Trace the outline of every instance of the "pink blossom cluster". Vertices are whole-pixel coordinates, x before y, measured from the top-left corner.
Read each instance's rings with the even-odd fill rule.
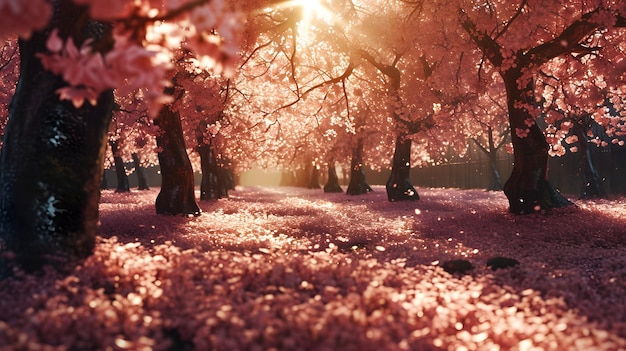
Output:
[[[19,0],[0,0],[0,12],[2,15],[2,21],[0,21],[0,39],[4,39],[11,35],[18,35],[24,38],[29,38],[33,30],[40,29],[44,27],[48,22],[52,12],[47,0],[31,0],[27,1]]]
[[[58,36],[57,31],[53,31],[47,42],[49,53],[40,55],[44,67],[64,78],[69,85],[58,90],[61,99],[70,100],[77,108],[87,101],[94,105],[100,93],[107,89],[117,89],[123,95],[141,88],[149,104],[151,115],[155,115],[162,104],[171,101],[161,93],[168,84],[166,75],[172,67],[171,62],[173,51],[179,50],[183,44],[194,53],[199,67],[227,74],[232,73],[240,41],[243,18],[222,0],[213,0],[204,5],[194,4],[187,0],[74,0],[76,4],[89,6],[91,18],[112,23],[116,26],[115,45],[111,51],[103,54],[92,51],[90,40],[79,46],[71,39],[64,40]],[[0,26],[0,39],[15,34],[28,38],[34,30],[43,28],[49,21],[51,14],[50,4],[44,0],[23,1],[19,0],[0,0],[0,9],[3,14]],[[129,40],[129,33],[143,32],[144,25],[149,33],[153,22],[172,24],[168,33],[163,33],[159,41],[143,38]],[[162,39],[171,34],[174,39]],[[127,21],[132,17],[140,21]],[[168,19],[164,23],[160,18]]]
[[[235,62],[238,58],[239,44],[242,40],[242,25],[245,21],[242,14],[228,10],[226,5],[223,0],[213,0],[209,4],[193,9],[189,15],[189,21],[193,25],[185,43],[198,57],[198,67],[205,69],[209,68],[219,73],[229,76],[234,73]]]
[[[156,53],[134,43],[121,36],[116,36],[115,46],[111,51],[103,55],[93,51],[88,40],[79,49],[71,37],[65,41],[58,36],[57,30],[53,30],[46,45],[50,53],[39,55],[45,68],[56,74],[60,74],[69,85],[58,90],[61,99],[71,100],[77,108],[83,105],[85,100],[94,105],[100,93],[108,89],[118,88],[121,94],[126,94],[139,88],[146,88],[150,93],[145,99],[156,102],[165,102],[161,92],[167,81],[164,79],[167,67],[164,63],[156,63]]]
[[[193,1],[190,0],[102,0],[74,0],[75,3],[81,5],[88,5],[90,8],[90,16],[95,19],[99,20],[108,21],[123,19],[130,16],[149,17],[154,18],[168,11],[179,9],[184,5]]]

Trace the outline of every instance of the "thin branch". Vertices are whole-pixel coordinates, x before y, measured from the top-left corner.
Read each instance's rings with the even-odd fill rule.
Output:
[[[475,23],[470,18],[468,14],[461,8],[458,9],[461,25],[469,35],[471,39],[483,52],[483,53],[494,66],[499,67],[502,63],[504,59],[501,50],[501,46],[492,38],[488,34],[478,30]]]
[[[522,1],[516,12],[507,22],[502,30],[495,36],[494,40],[496,40],[504,34],[512,24],[515,20],[517,18],[522,14],[523,10],[527,3],[527,0],[522,0]]]

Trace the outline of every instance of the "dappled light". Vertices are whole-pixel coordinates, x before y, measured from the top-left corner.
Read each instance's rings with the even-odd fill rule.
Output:
[[[74,349],[104,349],[111,346],[123,350],[215,349],[220,350],[266,349],[404,350],[585,349],[617,350],[626,346],[624,263],[623,219],[626,214],[623,199],[577,202],[577,209],[520,217],[506,215],[506,199],[502,194],[473,190],[418,189],[429,201],[410,203],[386,203],[383,188],[375,187],[373,193],[357,198],[341,194],[331,195],[312,190],[289,188],[238,187],[229,199],[201,203],[204,213],[198,217],[158,217],[147,204],[156,196],[156,191],[125,193],[103,192],[98,242],[95,254],[64,274],[48,269],[41,277],[19,273],[0,284],[0,350],[33,349],[46,345]],[[464,274],[446,274],[441,263],[460,258],[473,262],[474,269]],[[518,259],[519,265],[493,271],[485,262],[496,255]]]

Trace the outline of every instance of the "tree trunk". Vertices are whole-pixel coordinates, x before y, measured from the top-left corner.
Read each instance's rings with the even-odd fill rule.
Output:
[[[503,187],[501,179],[500,174],[497,168],[497,156],[495,150],[494,152],[490,152],[488,156],[489,160],[490,170],[490,179],[489,184],[486,191],[502,191]]]
[[[405,138],[399,135],[396,139],[395,149],[392,164],[392,170],[389,178],[386,184],[386,189],[389,202],[402,201],[415,201],[419,200],[419,196],[416,190],[410,180],[410,167],[411,145],[411,139]]]
[[[229,196],[228,191],[235,189],[235,182],[233,174],[230,170],[225,167],[218,164],[217,170],[218,180],[219,187],[218,188],[220,198],[225,198]]]
[[[108,183],[107,181],[107,177],[103,173],[100,189],[104,190],[109,189]]]
[[[122,158],[118,156],[114,156],[114,161],[115,165],[117,182],[117,186],[115,191],[119,193],[122,192],[130,192],[129,182],[124,163]]]
[[[328,180],[326,184],[323,189],[325,193],[339,193],[344,192],[339,183],[339,180],[334,162],[330,161],[328,167]]]
[[[216,159],[213,151],[211,145],[210,145],[203,142],[196,147],[196,151],[200,154],[201,162],[202,178],[200,188],[200,200],[216,200],[222,197],[223,190],[219,190],[221,186],[218,167]]]
[[[149,187],[146,175],[143,166],[141,166],[141,162],[137,153],[132,153],[131,155],[133,159],[133,161],[135,168],[135,172],[137,176],[138,184],[138,190],[149,190]]]
[[[10,265],[15,263],[27,270],[35,270],[48,263],[58,267],[63,263],[86,257],[92,253],[95,243],[98,209],[108,128],[112,116],[113,98],[112,90],[102,93],[94,107],[87,102],[80,108],[76,109],[70,101],[60,101],[56,90],[67,85],[62,79],[43,69],[39,59],[35,55],[40,52],[45,52],[48,30],[34,33],[30,40],[19,40],[21,63],[19,81],[13,98],[0,156],[0,246],[4,250],[13,252],[15,258],[11,263],[4,257],[0,265],[0,276],[8,274]],[[59,27],[61,35],[73,34],[75,39],[85,39],[94,35],[99,28],[101,34],[109,36],[109,32],[96,24],[86,22],[88,9],[76,6],[70,1],[57,6],[57,14],[51,23],[51,27]]]
[[[501,179],[500,174],[497,168],[497,152],[499,147],[496,146],[493,135],[493,129],[489,126],[488,131],[489,135],[488,136],[489,150],[488,155],[490,166],[490,181],[487,190],[490,191],[499,191],[503,189],[503,187]],[[498,146],[500,146],[504,143],[502,143]]]
[[[171,110],[168,106],[164,106],[155,120],[155,124],[162,130],[156,137],[157,145],[161,150],[158,154],[162,179],[160,192],[156,200],[156,210],[157,214],[173,215],[200,215],[200,210],[195,200],[195,191],[193,170],[187,154],[179,114]]]
[[[540,128],[534,122],[530,127],[525,123],[536,120],[524,106],[530,107],[534,106],[534,83],[532,79],[523,87],[517,86],[522,78],[522,71],[520,67],[509,69],[503,76],[507,93],[507,100],[509,115],[509,123],[511,127],[511,136],[514,149],[514,166],[510,177],[504,185],[504,192],[508,199],[510,212],[517,214],[525,214],[571,205],[570,201],[563,197],[547,180],[548,144]],[[518,136],[516,130],[528,131],[525,137]]]
[[[118,154],[119,149],[118,148],[118,141],[110,141],[109,143],[111,147],[114,160],[115,170],[116,172],[117,186],[115,191],[119,193],[130,192],[129,182],[124,163],[123,159]]]
[[[591,152],[588,145],[587,136],[587,132],[590,130],[592,121],[591,116],[587,115],[574,122],[573,131],[578,138],[581,166],[583,173],[583,180],[580,198],[582,199],[595,198],[601,198],[606,197],[606,193],[603,187],[600,175],[595,167],[591,156]]]
[[[501,191],[503,188],[501,180],[500,174],[497,168],[497,152],[499,148],[503,145],[504,141],[503,139],[498,147],[496,146],[494,141],[493,134],[493,129],[490,127],[488,127],[488,146],[484,146],[476,139],[472,139],[478,147],[480,151],[484,153],[488,157],[489,161],[490,170],[489,175],[489,181],[486,191]]]
[[[312,165],[309,180],[307,187],[307,188],[312,189],[320,189],[319,170],[316,165]]]
[[[360,137],[356,146],[353,150],[353,153],[351,161],[351,166],[350,181],[346,192],[350,195],[358,195],[368,193],[374,190],[367,184],[365,174],[363,168],[362,153],[363,155],[363,141]]]

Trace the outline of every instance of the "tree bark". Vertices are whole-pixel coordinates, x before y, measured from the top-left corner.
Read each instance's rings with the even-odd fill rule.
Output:
[[[220,198],[225,198],[229,196],[228,190],[235,190],[235,178],[233,174],[229,169],[224,166],[219,165],[219,161],[218,163],[217,172],[219,185],[218,189]]]
[[[497,167],[497,156],[495,152],[494,153],[490,152],[488,156],[489,160],[490,172],[490,179],[488,187],[487,186],[487,191],[499,191],[503,190],[503,187],[501,177],[499,171]]]
[[[137,176],[138,184],[138,190],[149,190],[149,186],[145,172],[143,166],[141,166],[141,162],[139,157],[136,152],[131,154],[135,168],[135,172]]]
[[[588,145],[587,134],[591,127],[592,119],[590,115],[582,117],[573,123],[573,132],[578,138],[581,166],[583,173],[583,180],[580,197],[581,199],[598,198],[606,197],[606,193],[603,187],[600,175],[595,167],[591,156],[591,152]]]
[[[108,182],[107,183],[107,178],[103,173],[100,189],[104,190],[109,189]]]
[[[328,167],[328,179],[323,189],[325,193],[339,193],[344,192],[339,183],[339,180],[334,162],[330,161]]]
[[[511,127],[511,138],[514,149],[514,165],[511,176],[504,185],[504,192],[508,199],[510,212],[517,214],[526,214],[571,205],[572,203],[564,197],[549,183],[547,178],[548,168],[548,144],[543,133],[535,122],[529,127],[527,122],[536,120],[525,106],[534,106],[534,81],[528,77],[522,78],[523,64],[516,68],[511,68],[502,75],[506,86],[509,115],[509,123]],[[525,137],[518,136],[516,130],[528,131]],[[527,79],[528,83],[521,87],[519,83],[523,79]]]
[[[118,148],[118,141],[110,141],[109,143],[111,147],[112,152],[114,159],[115,170],[116,172],[117,186],[115,191],[119,193],[130,192],[129,182],[124,163],[123,159],[118,154],[119,149]]]
[[[220,181],[218,165],[213,151],[211,145],[210,145],[203,142],[196,147],[196,151],[200,154],[201,162],[202,178],[200,188],[200,200],[216,200],[222,197],[223,190],[220,190],[221,186]]]
[[[363,141],[360,137],[356,146],[353,150],[353,156],[352,154],[351,164],[350,181],[346,192],[349,195],[359,195],[367,193],[373,191],[373,190],[366,181],[365,174],[363,168]]]
[[[187,153],[179,114],[171,110],[168,106],[163,106],[154,122],[161,130],[156,139],[157,145],[161,150],[158,154],[162,177],[161,188],[156,200],[156,214],[175,215],[200,215],[200,210],[195,200],[195,188],[193,170]]]
[[[320,189],[319,170],[316,165],[312,165],[311,168],[309,180],[307,187],[307,188],[312,189]]]
[[[108,129],[112,115],[113,101],[113,91],[106,91],[100,95],[94,107],[86,101],[81,108],[75,108],[71,102],[59,100],[56,90],[67,85],[62,78],[44,70],[35,54],[46,51],[46,41],[51,28],[57,27],[62,36],[72,35],[78,45],[88,38],[94,38],[97,42],[110,35],[105,27],[87,21],[87,9],[75,6],[71,1],[61,1],[56,7],[57,13],[47,30],[34,33],[29,40],[19,40],[21,62],[19,82],[10,106],[10,111],[0,156],[0,246],[5,251],[13,252],[14,260],[0,259],[0,276],[9,274],[11,265],[16,264],[29,271],[38,269],[47,264],[59,267],[65,263],[89,256],[94,249],[98,214],[98,209]]]
[[[494,133],[492,128],[488,126],[488,143],[487,147],[483,146],[477,139],[472,139],[481,151],[488,157],[489,161],[490,170],[489,177],[489,181],[486,191],[501,191],[503,187],[499,171],[497,167],[497,152],[504,143],[504,138],[499,145],[496,145],[494,140],[493,133]]]
[[[396,139],[395,148],[392,164],[392,170],[389,178],[386,184],[386,189],[389,202],[402,201],[415,201],[419,200],[419,196],[416,190],[410,180],[410,167],[411,145],[411,140],[402,136],[398,136]]]

